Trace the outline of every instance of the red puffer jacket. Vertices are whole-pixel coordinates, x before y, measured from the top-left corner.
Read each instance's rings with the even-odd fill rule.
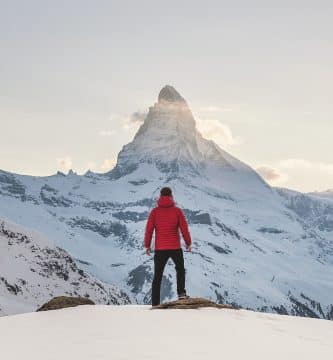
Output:
[[[179,229],[180,228],[182,234],[186,244],[191,246],[191,237],[188,228],[187,222],[182,210],[175,206],[172,196],[161,196],[158,201],[158,206],[152,210],[149,216],[146,227],[145,234],[144,244],[146,248],[150,248],[153,233],[155,229],[155,250],[168,250],[181,248]]]

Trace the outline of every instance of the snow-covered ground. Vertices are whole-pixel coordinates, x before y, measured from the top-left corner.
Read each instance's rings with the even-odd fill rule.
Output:
[[[37,313],[30,313],[0,318],[1,358],[8,360],[44,360],[67,359],[96,360],[111,359],[115,360],[174,359],[232,359],[265,360],[284,359],[301,360],[312,359],[329,360],[333,359],[333,321],[260,313],[242,310],[223,310],[210,308],[197,310],[150,310],[149,306],[140,305],[110,306],[83,306],[61,310]]]

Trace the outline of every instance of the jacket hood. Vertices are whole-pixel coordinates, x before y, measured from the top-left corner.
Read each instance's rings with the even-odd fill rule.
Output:
[[[175,205],[175,203],[172,196],[160,196],[160,197],[157,203],[159,207],[170,207]]]

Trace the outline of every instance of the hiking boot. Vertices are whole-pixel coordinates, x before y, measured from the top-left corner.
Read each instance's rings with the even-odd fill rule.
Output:
[[[190,298],[190,296],[189,296],[185,293],[183,294],[178,295],[178,300],[182,300]]]

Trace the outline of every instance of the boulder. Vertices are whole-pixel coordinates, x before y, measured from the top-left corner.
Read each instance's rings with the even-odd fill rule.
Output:
[[[37,311],[44,311],[60,309],[69,307],[73,307],[81,305],[95,305],[95,303],[91,300],[87,298],[79,297],[58,296],[60,297],[55,297],[48,302],[41,306]]]
[[[236,309],[230,305],[226,304],[218,304],[214,302],[204,298],[189,298],[185,299],[179,300],[163,303],[157,306],[153,306],[152,309],[196,309],[204,307],[210,307],[222,309]]]

